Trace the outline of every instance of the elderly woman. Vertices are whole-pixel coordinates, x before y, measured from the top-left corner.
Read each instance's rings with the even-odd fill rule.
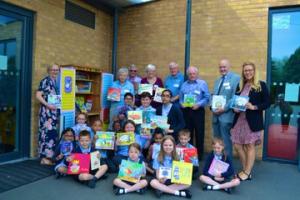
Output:
[[[128,68],[126,67],[121,67],[118,71],[117,76],[118,80],[114,81],[111,87],[114,88],[118,88],[121,90],[120,101],[111,101],[110,114],[110,123],[112,126],[112,123],[117,116],[119,111],[118,108],[124,105],[124,96],[126,93],[130,93],[134,95],[134,87],[132,83],[128,80]]]
[[[146,77],[141,79],[141,84],[152,84],[153,86],[153,95],[152,95],[153,97],[155,93],[155,89],[158,87],[163,88],[163,84],[162,80],[158,77],[156,75],[156,66],[152,64],[148,64],[146,67],[145,72],[146,70]],[[152,107],[157,108],[162,104],[154,101],[152,101],[151,104]]]
[[[58,88],[56,82],[56,78],[59,72],[59,66],[55,64],[51,66],[48,66],[47,70],[49,75],[42,79],[39,85],[38,91],[36,93],[36,99],[40,102],[41,106],[39,112],[39,122],[38,137],[39,155],[41,159],[41,164],[49,165],[53,164],[52,162],[52,158],[54,154],[57,139],[58,139],[57,127],[58,121],[58,111],[55,106],[48,103],[48,95],[58,95],[59,93]]]

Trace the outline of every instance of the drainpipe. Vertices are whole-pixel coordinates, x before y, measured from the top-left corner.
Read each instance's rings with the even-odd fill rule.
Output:
[[[186,18],[186,31],[185,48],[185,68],[184,72],[185,80],[187,80],[187,76],[186,71],[190,64],[190,46],[191,28],[191,20],[192,4],[192,0],[187,0]]]

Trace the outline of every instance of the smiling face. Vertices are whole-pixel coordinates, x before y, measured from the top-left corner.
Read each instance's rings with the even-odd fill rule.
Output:
[[[119,73],[118,77],[120,82],[123,83],[125,82],[128,76],[128,74],[126,73]]]
[[[124,128],[124,131],[127,132],[134,132],[135,130],[135,126],[131,123],[127,123]]]
[[[179,138],[180,143],[182,146],[186,146],[190,140],[190,137],[186,135],[180,135]]]
[[[160,144],[163,138],[163,134],[155,134],[154,141],[155,143],[159,143]]]
[[[227,60],[221,60],[219,64],[219,71],[222,76],[227,74],[229,70],[230,66],[229,61]]]
[[[189,67],[188,71],[187,75],[188,73],[188,76],[189,80],[193,81],[197,79],[198,77],[198,72],[196,68],[194,67]]]
[[[224,148],[224,146],[219,143],[215,143],[213,146],[214,153],[218,155],[222,155]]]
[[[151,99],[148,97],[145,97],[141,98],[141,103],[143,107],[149,107],[151,103]]]
[[[168,155],[172,155],[172,151],[173,152],[175,147],[172,141],[173,140],[167,139],[166,139],[162,145],[163,149],[164,152]]]
[[[89,135],[85,136],[80,136],[79,141],[81,147],[85,149],[89,148],[89,147],[91,143],[91,139]]]
[[[98,120],[94,122],[92,126],[92,128],[95,132],[100,131],[102,131],[102,125],[101,121]]]
[[[179,71],[179,67],[178,67],[177,63],[173,62],[172,61],[169,65],[170,74],[173,76],[176,76]]]
[[[67,141],[74,141],[75,139],[73,133],[71,131],[67,131],[64,135],[64,140]]]
[[[162,102],[163,104],[167,104],[171,102],[171,95],[169,91],[164,91],[164,93],[163,91],[161,96],[162,98]]]
[[[131,146],[128,153],[129,158],[133,161],[137,161],[139,158],[140,153],[138,149],[132,146]]]
[[[252,65],[245,65],[243,68],[243,76],[245,81],[248,82],[252,81],[254,80],[255,70],[254,66]]]
[[[59,66],[55,64],[53,65],[52,66],[49,70],[49,74],[51,78],[55,79],[59,73]]]
[[[80,124],[85,124],[86,122],[86,118],[84,114],[79,114],[77,117],[77,123]]]

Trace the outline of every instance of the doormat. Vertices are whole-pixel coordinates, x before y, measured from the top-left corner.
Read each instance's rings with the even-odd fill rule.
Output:
[[[0,193],[19,187],[23,185],[31,183],[44,178],[50,176],[54,174],[53,166],[49,166],[41,165],[39,160],[25,160],[27,161],[23,161],[16,163],[12,163],[8,164],[0,165]]]

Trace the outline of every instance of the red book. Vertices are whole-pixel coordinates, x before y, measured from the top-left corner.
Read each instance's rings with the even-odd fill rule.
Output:
[[[198,159],[197,153],[197,149],[195,148],[184,148],[183,152],[184,156],[184,158],[183,158],[185,162],[191,163],[194,161],[192,160]]]
[[[89,173],[90,165],[90,154],[87,154],[75,153],[71,155],[72,159],[72,160],[69,164],[67,173],[70,174],[74,174]]]
[[[121,96],[121,89],[119,88],[109,88],[108,91],[107,100],[114,101],[118,101],[119,103]]]

